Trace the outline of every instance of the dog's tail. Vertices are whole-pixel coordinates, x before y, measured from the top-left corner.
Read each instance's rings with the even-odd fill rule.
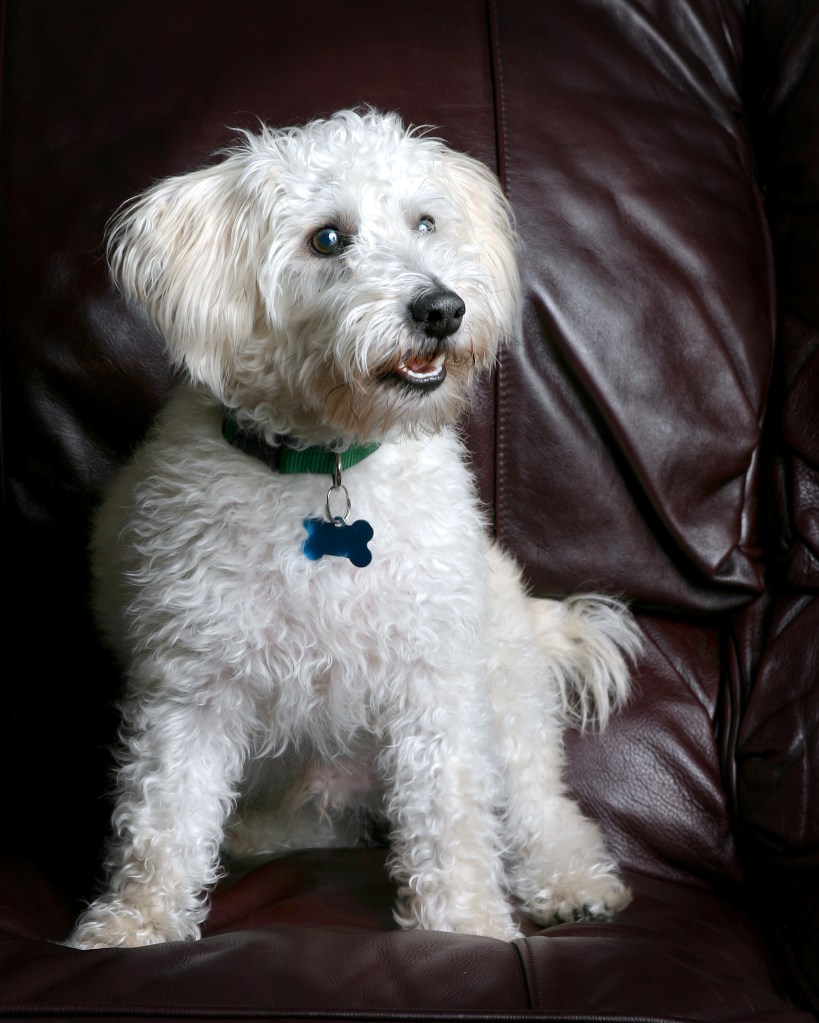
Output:
[[[623,603],[612,598],[593,594],[573,597],[563,601],[529,598],[538,644],[547,657],[554,674],[564,719],[582,731],[590,727],[605,728],[611,714],[627,701],[631,687],[631,669],[642,645],[636,622]]]

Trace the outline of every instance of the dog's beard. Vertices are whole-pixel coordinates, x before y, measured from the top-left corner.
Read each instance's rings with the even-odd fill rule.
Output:
[[[399,302],[376,302],[355,308],[340,322],[329,359],[323,368],[327,385],[325,411],[344,433],[375,440],[434,433],[456,421],[463,414],[473,376],[493,363],[501,330],[484,305],[478,288],[461,284],[453,290],[465,294],[466,315],[459,329],[436,338],[408,315],[413,292],[409,290]]]
[[[332,423],[339,436],[371,440],[381,440],[435,433],[458,420],[465,409],[472,379],[483,364],[469,347],[448,351],[445,345],[430,349],[398,351],[389,361],[380,362],[368,375],[339,380],[332,370],[325,381],[324,422]]]

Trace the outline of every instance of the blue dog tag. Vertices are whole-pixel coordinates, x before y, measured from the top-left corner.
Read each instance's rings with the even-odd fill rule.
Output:
[[[332,521],[315,518],[309,518],[302,520],[308,535],[303,544],[303,552],[309,560],[318,560],[326,555],[348,558],[355,567],[365,567],[372,561],[372,554],[367,545],[374,535],[373,527],[365,520],[358,520],[348,525],[341,516],[336,516]]]

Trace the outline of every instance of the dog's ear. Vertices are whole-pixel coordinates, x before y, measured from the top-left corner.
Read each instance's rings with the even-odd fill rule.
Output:
[[[518,258],[519,243],[516,231],[513,212],[496,176],[481,162],[460,152],[444,149],[444,166],[452,194],[456,197],[479,258],[494,285],[493,302],[504,336],[510,337],[516,329],[521,305],[521,289]]]
[[[260,230],[240,158],[233,155],[217,165],[162,181],[124,207],[112,222],[108,234],[108,258],[114,278],[128,297],[143,306],[165,337],[172,362],[187,369],[192,378],[219,396],[229,375],[233,351],[252,331],[257,305],[255,262]]]

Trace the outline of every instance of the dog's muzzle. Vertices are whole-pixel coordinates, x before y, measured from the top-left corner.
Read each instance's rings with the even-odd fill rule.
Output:
[[[447,339],[460,329],[465,313],[465,303],[456,293],[443,287],[435,287],[419,293],[409,306],[410,317],[417,332],[423,336],[423,342],[415,353],[405,355],[389,375],[390,379],[420,390],[431,390],[442,384],[446,377]]]

